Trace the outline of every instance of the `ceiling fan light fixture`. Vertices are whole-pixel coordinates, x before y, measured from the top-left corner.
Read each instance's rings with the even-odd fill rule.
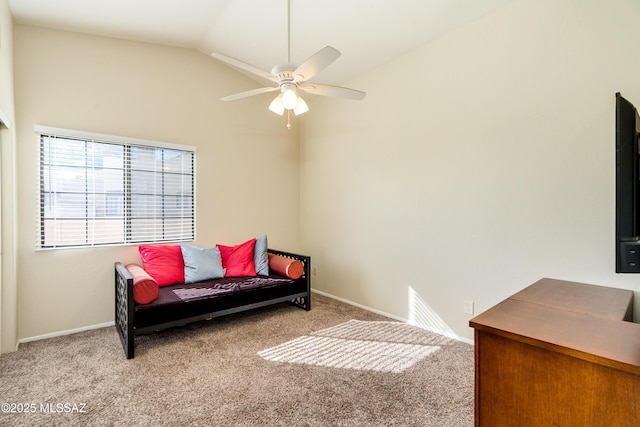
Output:
[[[283,115],[285,108],[282,101],[282,94],[279,94],[271,103],[269,107],[269,110],[279,115]]]
[[[309,111],[309,108],[305,101],[300,97],[298,96],[296,105],[294,108],[294,113],[297,117],[298,116],[305,113],[305,112]]]
[[[298,102],[298,97],[294,89],[290,88],[287,88],[282,94],[282,103],[284,107],[284,108],[290,110],[295,108]]]

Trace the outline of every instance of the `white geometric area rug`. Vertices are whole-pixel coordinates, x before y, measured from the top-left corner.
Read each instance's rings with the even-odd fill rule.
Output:
[[[440,349],[440,345],[445,345],[450,339],[401,322],[385,321],[366,321],[350,320],[350,321],[313,333],[309,336],[303,336],[274,347],[257,352],[259,356],[269,361],[313,365],[327,367],[397,373],[401,373],[426,357]]]

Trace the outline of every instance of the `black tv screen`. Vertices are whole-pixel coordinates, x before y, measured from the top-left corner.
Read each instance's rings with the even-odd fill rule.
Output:
[[[616,232],[616,273],[640,273],[640,158],[638,138],[640,134],[640,117],[634,105],[617,93],[616,98]]]

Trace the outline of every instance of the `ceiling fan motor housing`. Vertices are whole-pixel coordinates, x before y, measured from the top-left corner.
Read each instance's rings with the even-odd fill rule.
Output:
[[[271,73],[277,77],[280,84],[291,82],[297,82],[303,80],[304,76],[298,74],[294,74],[295,66],[290,64],[280,64],[282,65],[277,65],[272,68]]]

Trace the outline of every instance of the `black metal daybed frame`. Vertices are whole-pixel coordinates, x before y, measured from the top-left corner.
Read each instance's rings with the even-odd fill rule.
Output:
[[[303,276],[295,280],[283,280],[280,284],[237,291],[229,294],[211,296],[194,300],[150,307],[136,304],[133,298],[133,278],[122,263],[115,262],[115,325],[127,359],[134,358],[135,336],[149,333],[176,326],[181,326],[189,323],[241,312],[284,302],[289,302],[307,311],[311,309],[310,264],[310,257],[276,250],[268,249],[269,253],[300,261],[304,268]],[[270,271],[270,278],[287,279]],[[136,318],[136,312],[141,315]]]

